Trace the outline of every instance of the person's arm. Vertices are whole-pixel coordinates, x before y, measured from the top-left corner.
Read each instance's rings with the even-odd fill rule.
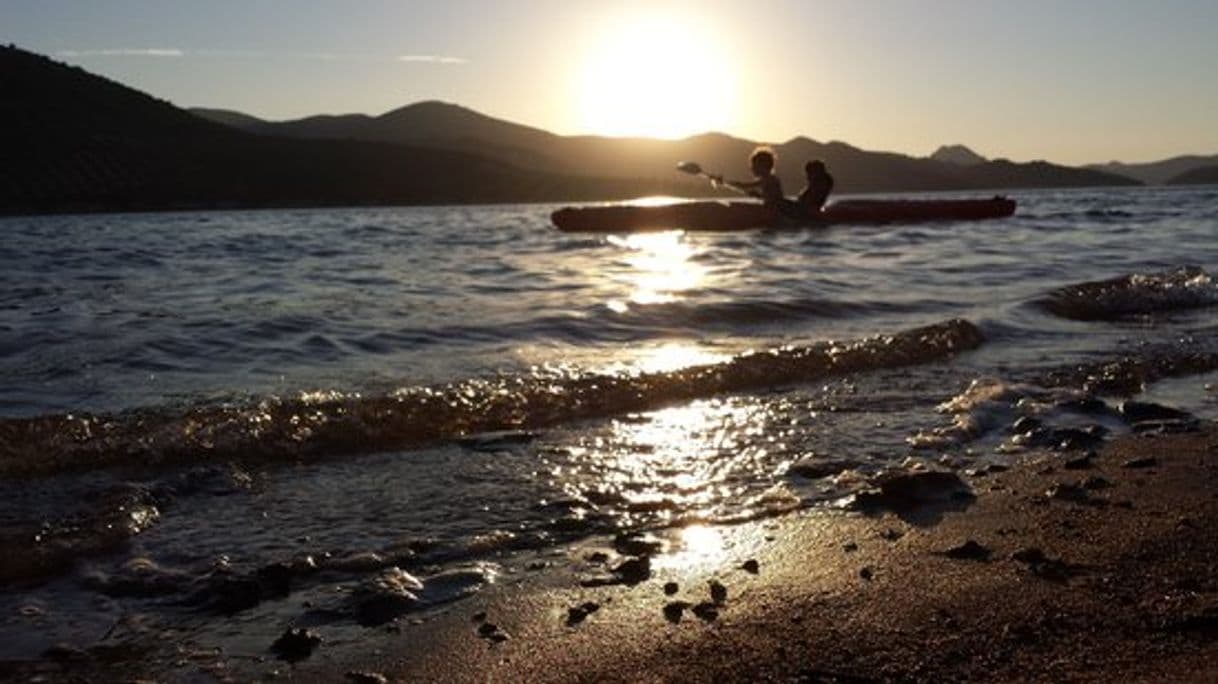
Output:
[[[713,176],[712,179],[716,185],[724,185],[745,194],[755,197],[760,197],[761,184],[761,180],[757,179],[746,181],[725,180],[722,176]]]

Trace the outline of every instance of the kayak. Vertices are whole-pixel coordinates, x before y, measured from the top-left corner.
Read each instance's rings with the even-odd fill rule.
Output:
[[[568,207],[557,210],[550,216],[557,229],[569,232],[637,232],[680,229],[699,231],[724,231],[766,228],[811,227],[839,224],[862,224],[978,220],[1006,217],[1014,214],[1016,202],[1008,198],[996,196],[988,199],[846,200],[831,203],[818,213],[799,218],[783,217],[776,209],[752,202],[691,201],[660,205],[619,204],[583,207]]]

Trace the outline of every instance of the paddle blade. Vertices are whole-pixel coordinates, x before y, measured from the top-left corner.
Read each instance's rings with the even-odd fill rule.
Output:
[[[676,168],[682,172],[693,175],[699,175],[703,173],[702,169],[698,163],[693,162],[683,161],[678,164]]]

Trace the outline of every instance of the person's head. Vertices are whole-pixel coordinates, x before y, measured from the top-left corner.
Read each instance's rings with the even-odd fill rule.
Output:
[[[771,174],[774,168],[776,158],[774,153],[769,147],[759,147],[750,155],[750,166],[752,171],[755,176],[763,176]]]
[[[808,161],[805,165],[805,171],[808,178],[823,176],[827,172],[823,161],[819,160]]]

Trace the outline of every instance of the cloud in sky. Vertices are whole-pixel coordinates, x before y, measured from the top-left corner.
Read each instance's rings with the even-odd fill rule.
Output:
[[[58,50],[55,55],[66,58],[119,57],[179,58],[190,57],[250,59],[284,59],[330,61],[394,61],[402,63],[417,63],[451,65],[465,64],[468,60],[456,56],[423,54],[407,54],[394,57],[353,54],[344,54],[313,52],[297,52],[275,53],[246,50],[214,50],[210,49],[186,50],[175,48],[109,48],[107,49],[88,49]]]
[[[447,64],[463,64],[468,63],[466,59],[452,56],[430,55],[402,55],[397,57],[397,61],[401,62],[422,63]]]
[[[110,56],[157,57],[179,58],[185,56],[185,51],[174,48],[118,48],[116,49],[72,50],[61,50],[57,52],[57,56],[74,58],[85,57]]]

